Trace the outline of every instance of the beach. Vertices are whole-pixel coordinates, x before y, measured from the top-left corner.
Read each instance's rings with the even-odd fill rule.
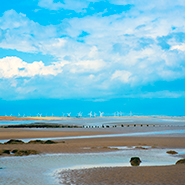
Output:
[[[69,184],[69,178],[71,183],[71,184],[82,185],[89,185],[87,184],[96,185],[184,185],[185,179],[184,173],[185,169],[185,165],[181,165],[175,166],[163,166],[141,167],[125,167],[103,168],[92,168],[90,169],[78,170],[62,171],[61,174],[62,184]]]
[[[1,155],[0,159],[5,156],[6,162],[4,165],[15,165],[29,163],[29,160],[34,161],[34,159],[36,164],[43,160],[50,161],[52,168],[60,169],[60,163],[62,169],[58,171],[56,177],[59,180],[53,184],[103,184],[107,185],[112,184],[152,184],[175,184],[179,185],[184,184],[185,177],[184,176],[185,165],[175,165],[176,161],[181,158],[185,158],[185,153],[182,152],[174,156],[165,153],[169,150],[185,151],[185,136],[184,132],[178,132],[185,129],[183,123],[175,125],[172,123],[161,123],[156,121],[148,126],[144,123],[136,123],[135,127],[133,123],[121,128],[120,123],[117,127],[101,128],[46,128],[38,128],[33,129],[25,128],[0,128],[0,140],[18,139],[29,140],[41,139],[43,140],[52,139],[57,143],[49,144],[43,144],[39,143],[35,144],[26,142],[23,144],[0,144],[0,150],[34,150],[41,154],[36,157],[24,157],[18,158],[6,155]],[[140,156],[143,161],[139,167],[129,167],[129,158],[136,154]],[[70,166],[80,165],[80,167],[70,168],[62,156],[64,155],[67,161],[68,157],[71,161]],[[32,182],[25,176],[27,184]],[[30,167],[33,174],[34,175],[35,168]],[[35,175],[35,179],[39,178],[38,176],[39,172]],[[55,155],[57,156],[59,163],[55,160]],[[163,164],[163,158],[167,160]],[[45,171],[49,170],[46,165]],[[75,158],[80,160],[75,162]],[[111,159],[111,163],[109,164],[109,158]],[[19,163],[14,160],[20,160]],[[156,159],[152,162],[153,157]],[[115,121],[112,125],[116,125]],[[123,156],[123,164],[121,161]],[[83,162],[85,168],[83,170]],[[156,158],[155,155],[160,155]],[[42,185],[42,182],[37,183]],[[72,158],[73,155],[77,157]],[[102,163],[103,159],[106,161]],[[37,184],[36,182],[31,184]],[[14,178],[17,179],[16,175]]]
[[[147,137],[142,136],[138,137],[106,137],[96,138],[74,139],[65,139],[61,140],[66,142],[64,143],[59,140],[59,143],[54,144],[50,145],[36,144],[27,144],[5,145],[0,145],[0,149],[12,149],[16,147],[16,149],[33,150],[37,150],[42,153],[73,153],[96,152],[109,151],[113,150],[107,147],[114,146],[147,146],[163,148],[185,148],[185,137],[178,137],[177,133],[176,136],[172,137],[164,136],[164,135],[156,137],[147,136]],[[115,134],[115,132],[107,131],[85,131],[46,131],[42,130],[42,131],[35,130],[17,129],[0,129],[0,139],[9,139],[32,138],[34,141],[34,138],[46,138],[59,137],[79,136],[83,135],[86,136],[111,134]],[[90,149],[82,149],[87,147]]]

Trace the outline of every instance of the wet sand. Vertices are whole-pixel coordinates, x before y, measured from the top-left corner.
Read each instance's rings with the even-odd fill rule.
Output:
[[[171,185],[183,185],[185,181],[185,177],[184,173],[185,169],[185,165],[163,166],[142,167],[144,166],[136,167],[123,167],[101,168],[95,168],[79,170],[72,170],[62,171],[59,178],[61,183],[63,184],[90,185],[88,184],[97,185],[155,185],[162,185],[166,184]],[[53,144],[20,144],[0,145],[0,150],[4,149],[8,149],[12,150],[14,149],[25,150],[35,150],[42,153],[84,153],[103,152],[116,151],[108,147],[113,146],[150,146],[154,148],[167,148],[165,149],[185,148],[185,138],[184,134],[179,137],[179,134],[175,134],[172,138],[171,135],[150,136],[128,137],[109,137],[97,138],[75,139],[67,139],[62,142],[59,140],[57,141],[61,143]],[[104,129],[12,129],[0,128],[0,139],[9,139],[32,138],[55,137],[80,136],[81,135],[100,135],[104,134],[127,133],[135,131],[136,132],[166,129],[167,128],[125,128],[121,130],[120,128]],[[183,154],[181,158],[185,158]]]
[[[95,168],[79,170],[69,170],[60,172],[59,179],[60,177],[60,182],[65,185],[69,184],[82,185],[90,185],[88,184],[95,185],[184,185],[185,183],[185,174],[184,176],[185,169],[185,165],[172,165],[174,166],[170,166],[136,167],[125,167],[103,168]]]
[[[80,153],[95,152],[99,152],[115,150],[108,147],[113,146],[148,146],[160,148],[185,148],[185,137],[178,137],[178,133],[175,136],[171,137],[166,136],[165,138],[163,135],[156,137],[157,136],[137,137],[108,137],[96,138],[74,139],[63,139],[62,142],[59,140],[57,141],[61,143],[45,145],[47,144],[22,144],[0,145],[0,150],[5,149],[9,149],[32,150],[36,150],[42,153]],[[4,129],[0,129],[0,139],[13,139],[28,138],[32,138],[57,137],[65,137],[69,136],[92,135],[115,134],[115,132],[111,132],[111,130],[93,131],[94,130],[88,131],[84,128],[83,131],[77,131],[79,129],[72,129],[76,131],[69,131],[71,129],[64,129],[68,131],[49,131],[46,129],[41,130],[27,129],[8,129],[2,128]]]
[[[93,130],[88,131],[84,129],[29,129],[5,128],[0,128],[0,140],[3,139],[14,139],[35,138],[60,137],[76,136],[87,135],[111,134],[112,132],[97,131],[93,131]]]

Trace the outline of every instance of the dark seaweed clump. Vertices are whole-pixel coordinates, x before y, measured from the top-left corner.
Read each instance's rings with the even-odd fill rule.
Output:
[[[10,139],[10,140],[4,143],[5,144],[23,144],[25,143],[21,140],[14,139]]]
[[[16,156],[23,156],[34,155],[39,154],[39,152],[35,150],[18,150],[16,149],[11,152]]]
[[[185,159],[181,159],[177,161],[176,164],[176,165],[180,164],[184,164],[185,166]]]
[[[174,155],[174,154],[178,154],[178,152],[171,150],[169,151],[166,152],[166,153]]]
[[[42,141],[44,140],[32,140],[27,143],[32,144],[52,144],[59,143],[51,140]]]
[[[12,150],[0,150],[0,155],[8,155],[13,156],[11,155],[16,156],[23,156],[34,155],[39,154],[39,152],[35,150],[23,150],[13,149],[15,150],[10,151]]]

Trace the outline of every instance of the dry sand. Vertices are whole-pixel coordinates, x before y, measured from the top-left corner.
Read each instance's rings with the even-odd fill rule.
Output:
[[[7,116],[0,116],[0,120],[5,120],[3,121],[7,120],[5,121],[12,120],[48,120],[63,119],[75,119],[77,118],[67,117],[21,117]]]

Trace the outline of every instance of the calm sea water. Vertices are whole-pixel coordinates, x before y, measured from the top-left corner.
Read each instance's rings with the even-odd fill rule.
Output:
[[[116,125],[125,124],[135,124],[133,123],[140,124],[152,124],[171,125],[184,125],[185,127],[185,119],[176,118],[174,117],[170,119],[171,118],[160,118],[162,119],[156,118],[145,118],[139,117],[141,118],[129,117],[104,117],[100,118],[81,118],[69,119],[51,120],[29,120],[11,121],[0,121],[0,125],[17,125],[21,124],[40,123],[53,123],[70,125],[89,126],[102,126],[102,124],[118,124]]]

